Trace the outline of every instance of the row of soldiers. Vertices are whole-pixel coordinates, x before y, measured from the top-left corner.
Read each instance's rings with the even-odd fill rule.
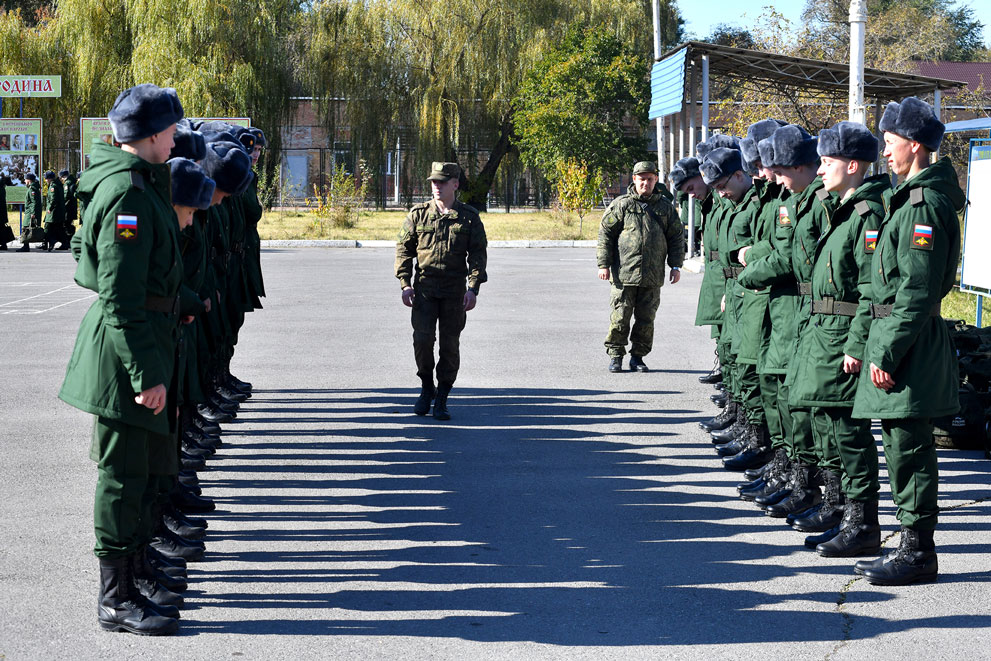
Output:
[[[33,229],[43,228],[45,234],[42,243],[42,250],[51,251],[55,249],[68,250],[77,215],[77,204],[75,196],[77,179],[68,169],[63,169],[57,174],[53,171],[47,171],[44,176],[47,184],[47,191],[43,196],[41,184],[34,173],[25,174],[26,188],[26,197],[23,211],[25,222],[22,228],[21,238],[22,246],[16,252],[29,252]],[[0,219],[0,225],[8,225],[6,197],[6,187],[13,183],[5,176],[0,179],[0,203],[3,215]],[[7,250],[7,240],[0,241],[0,251]]]
[[[771,118],[752,124],[743,140],[717,134],[697,147],[697,158],[681,159],[670,174],[677,191],[694,199],[701,214],[705,272],[695,324],[712,326],[719,367],[700,379],[723,390],[712,398],[724,407],[721,414],[703,424],[726,468],[746,472],[739,496],[806,534],[805,545],[825,557],[868,557],[855,563],[855,572],[874,584],[897,585],[937,579],[938,567],[933,534],[937,521],[937,469],[931,419],[958,411],[956,360],[946,327],[939,317],[941,300],[953,286],[960,253],[958,214],[966,200],[948,158],[931,162],[945,131],[931,107],[913,96],[887,106],[880,123],[888,170],[900,180],[894,188],[889,174],[870,174],[879,152],[879,141],[864,125],[843,121],[813,137],[801,127]],[[888,476],[902,531],[898,549],[880,558],[879,465],[871,420],[880,420]]]
[[[221,444],[221,424],[233,421],[241,404],[251,396],[252,385],[231,375],[230,365],[246,313],[259,309],[265,293],[260,264],[260,243],[256,227],[262,213],[252,169],[266,143],[262,131],[219,122],[189,123],[174,89],[143,84],[121,92],[109,113],[114,143],[94,141],[90,165],[80,178],[77,192],[82,222],[72,241],[76,283],[100,295],[83,318],[59,397],[70,405],[95,415],[90,454],[98,466],[94,519],[100,575],[98,622],[103,629],[155,636],[176,632],[187,581],[186,564],[203,558],[207,520],[196,516],[216,509],[214,503],[203,495],[196,476]]]

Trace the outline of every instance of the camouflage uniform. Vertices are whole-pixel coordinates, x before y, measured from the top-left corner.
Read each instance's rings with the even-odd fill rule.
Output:
[[[642,200],[631,183],[627,194],[615,199],[603,216],[598,237],[597,260],[599,269],[610,269],[612,281],[610,327],[605,343],[609,356],[624,356],[628,339],[632,342],[631,355],[641,357],[649,353],[652,347],[655,314],[659,306],[660,289],[665,279],[665,259],[671,268],[681,268],[685,253],[684,229],[677,213],[659,184],[648,198]],[[635,319],[631,332],[630,319]]]
[[[484,227],[478,214],[473,208],[458,201],[445,213],[441,214],[434,201],[413,206],[405,221],[396,246],[395,273],[403,288],[411,286],[415,289],[411,319],[413,330],[414,353],[418,374],[423,381],[432,380],[435,363],[433,350],[436,328],[440,333],[439,360],[436,365],[437,383],[451,385],[456,379],[460,363],[459,336],[465,325],[464,297],[466,288],[478,293],[480,285],[486,281],[487,242]]]

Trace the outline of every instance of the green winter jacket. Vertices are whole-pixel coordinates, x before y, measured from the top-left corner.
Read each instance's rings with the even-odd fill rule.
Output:
[[[178,337],[178,314],[157,310],[177,298],[182,280],[183,268],[179,253],[178,223],[171,205],[170,173],[168,165],[151,163],[115,147],[103,143],[95,144],[90,166],[77,191],[86,204],[75,282],[99,295],[83,318],[59,397],[76,408],[160,434],[168,434],[174,420],[174,404],[158,415],[133,400],[138,393],[160,384],[172,389]]]
[[[957,214],[967,201],[949,159],[943,158],[886,194],[886,215],[880,229],[877,246],[872,258],[870,296],[875,312],[867,340],[864,363],[853,411],[854,417],[884,419],[931,418],[959,412],[957,358],[945,324],[938,315],[940,302],[954,285],[960,254],[960,234]],[[896,386],[887,392],[871,384],[868,367],[872,363],[891,374]],[[890,311],[876,308],[891,305]]]
[[[602,218],[598,238],[597,257],[598,269],[610,268],[613,284],[649,287],[661,287],[666,279],[665,260],[669,266],[681,268],[685,253],[684,228],[670,200],[661,192],[666,190],[658,184],[653,193],[644,201],[636,193],[634,184],[630,184],[627,194],[616,198],[609,206]]]
[[[767,318],[769,289],[765,287],[755,288],[746,286],[738,280],[738,284],[743,295],[740,312],[741,324],[738,336],[738,346],[733,347],[737,354],[737,362],[750,365],[757,365],[761,356],[767,349],[770,326]],[[752,258],[751,253],[758,247],[758,257],[766,248],[774,232],[777,219],[777,200],[781,187],[761,179],[753,182],[758,194],[760,209],[757,215],[752,220],[750,248],[747,253],[748,263]]]
[[[741,286],[755,289],[768,288],[768,310],[762,331],[765,335],[767,348],[759,356],[757,366],[759,374],[784,374],[794,349],[795,319],[798,313],[799,302],[791,262],[791,253],[794,228],[786,202],[790,196],[789,190],[777,185],[777,197],[764,206],[763,212],[769,214],[774,228],[767,240],[759,242],[747,253],[748,264],[738,279]]]
[[[702,238],[702,253],[705,266],[698,301],[695,325],[721,325],[723,318],[720,303],[725,291],[725,279],[719,258],[718,241],[718,231],[728,205],[715,191],[711,191],[707,198],[702,203],[702,222],[701,226]]]
[[[45,209],[46,210],[45,223],[46,228],[50,225],[63,226],[65,218],[64,188],[61,181],[57,178],[49,183]]]
[[[39,182],[35,181],[29,185],[26,195],[26,202],[24,208],[24,215],[28,225],[32,227],[40,227],[43,208],[42,202],[41,187]]]
[[[755,219],[760,211],[760,202],[757,187],[752,187],[742,195],[740,202],[734,202],[726,197],[723,202],[728,207],[720,224],[718,241],[720,266],[724,269],[742,270],[742,265],[738,260],[738,248],[752,244],[752,229]],[[726,278],[724,291],[725,303],[721,341],[725,342],[730,341],[734,347],[739,343],[739,323],[743,297],[743,288],[739,286],[736,278]]]
[[[844,373],[842,368],[845,354],[860,360],[864,355],[864,347],[871,321],[869,303],[871,261],[879,227],[884,215],[883,196],[890,188],[890,181],[886,175],[878,175],[867,180],[845,199],[832,198],[824,204],[829,220],[829,226],[817,246],[812,273],[812,299],[824,306],[829,301],[845,303],[856,307],[856,315],[812,313],[800,340],[796,358],[795,374],[790,391],[790,402],[797,406],[852,407],[860,375]]]

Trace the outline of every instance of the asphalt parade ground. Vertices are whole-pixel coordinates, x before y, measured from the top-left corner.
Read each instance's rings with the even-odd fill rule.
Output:
[[[225,425],[224,445],[199,478],[212,499],[205,561],[191,564],[179,635],[151,639],[100,632],[96,621],[97,561],[93,556],[92,501],[96,470],[88,455],[91,418],[56,399],[80,319],[95,296],[73,284],[74,261],[67,253],[0,254],[0,448],[0,659],[776,659],[986,659],[991,621],[991,464],[978,452],[940,450],[939,581],[933,585],[874,587],[852,574],[853,559],[822,559],[802,546],[803,536],[735,497],[739,476],[723,470],[698,422],[717,412],[697,377],[710,369],[714,353],[707,329],[692,326],[701,275],[685,273],[681,283],[663,288],[649,373],[608,374],[603,344],[608,318],[608,284],[597,280],[593,249],[489,249],[489,277],[462,337],[462,372],[449,401],[453,420],[446,424],[411,414],[416,392],[408,309],[402,306],[390,249],[265,249],[266,309],[248,315],[232,369],[256,388],[234,424]],[[882,473],[881,523],[886,535],[898,530]]]

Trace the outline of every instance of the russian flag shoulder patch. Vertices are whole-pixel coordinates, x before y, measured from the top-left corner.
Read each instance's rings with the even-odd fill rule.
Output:
[[[124,213],[117,213],[116,220],[115,240],[118,242],[129,242],[136,241],[138,236],[138,218],[136,214]]]
[[[912,239],[911,248],[931,251],[933,246],[933,226],[922,224],[915,224]]]
[[[865,230],[865,253],[871,253],[875,252],[879,232],[876,230]]]

